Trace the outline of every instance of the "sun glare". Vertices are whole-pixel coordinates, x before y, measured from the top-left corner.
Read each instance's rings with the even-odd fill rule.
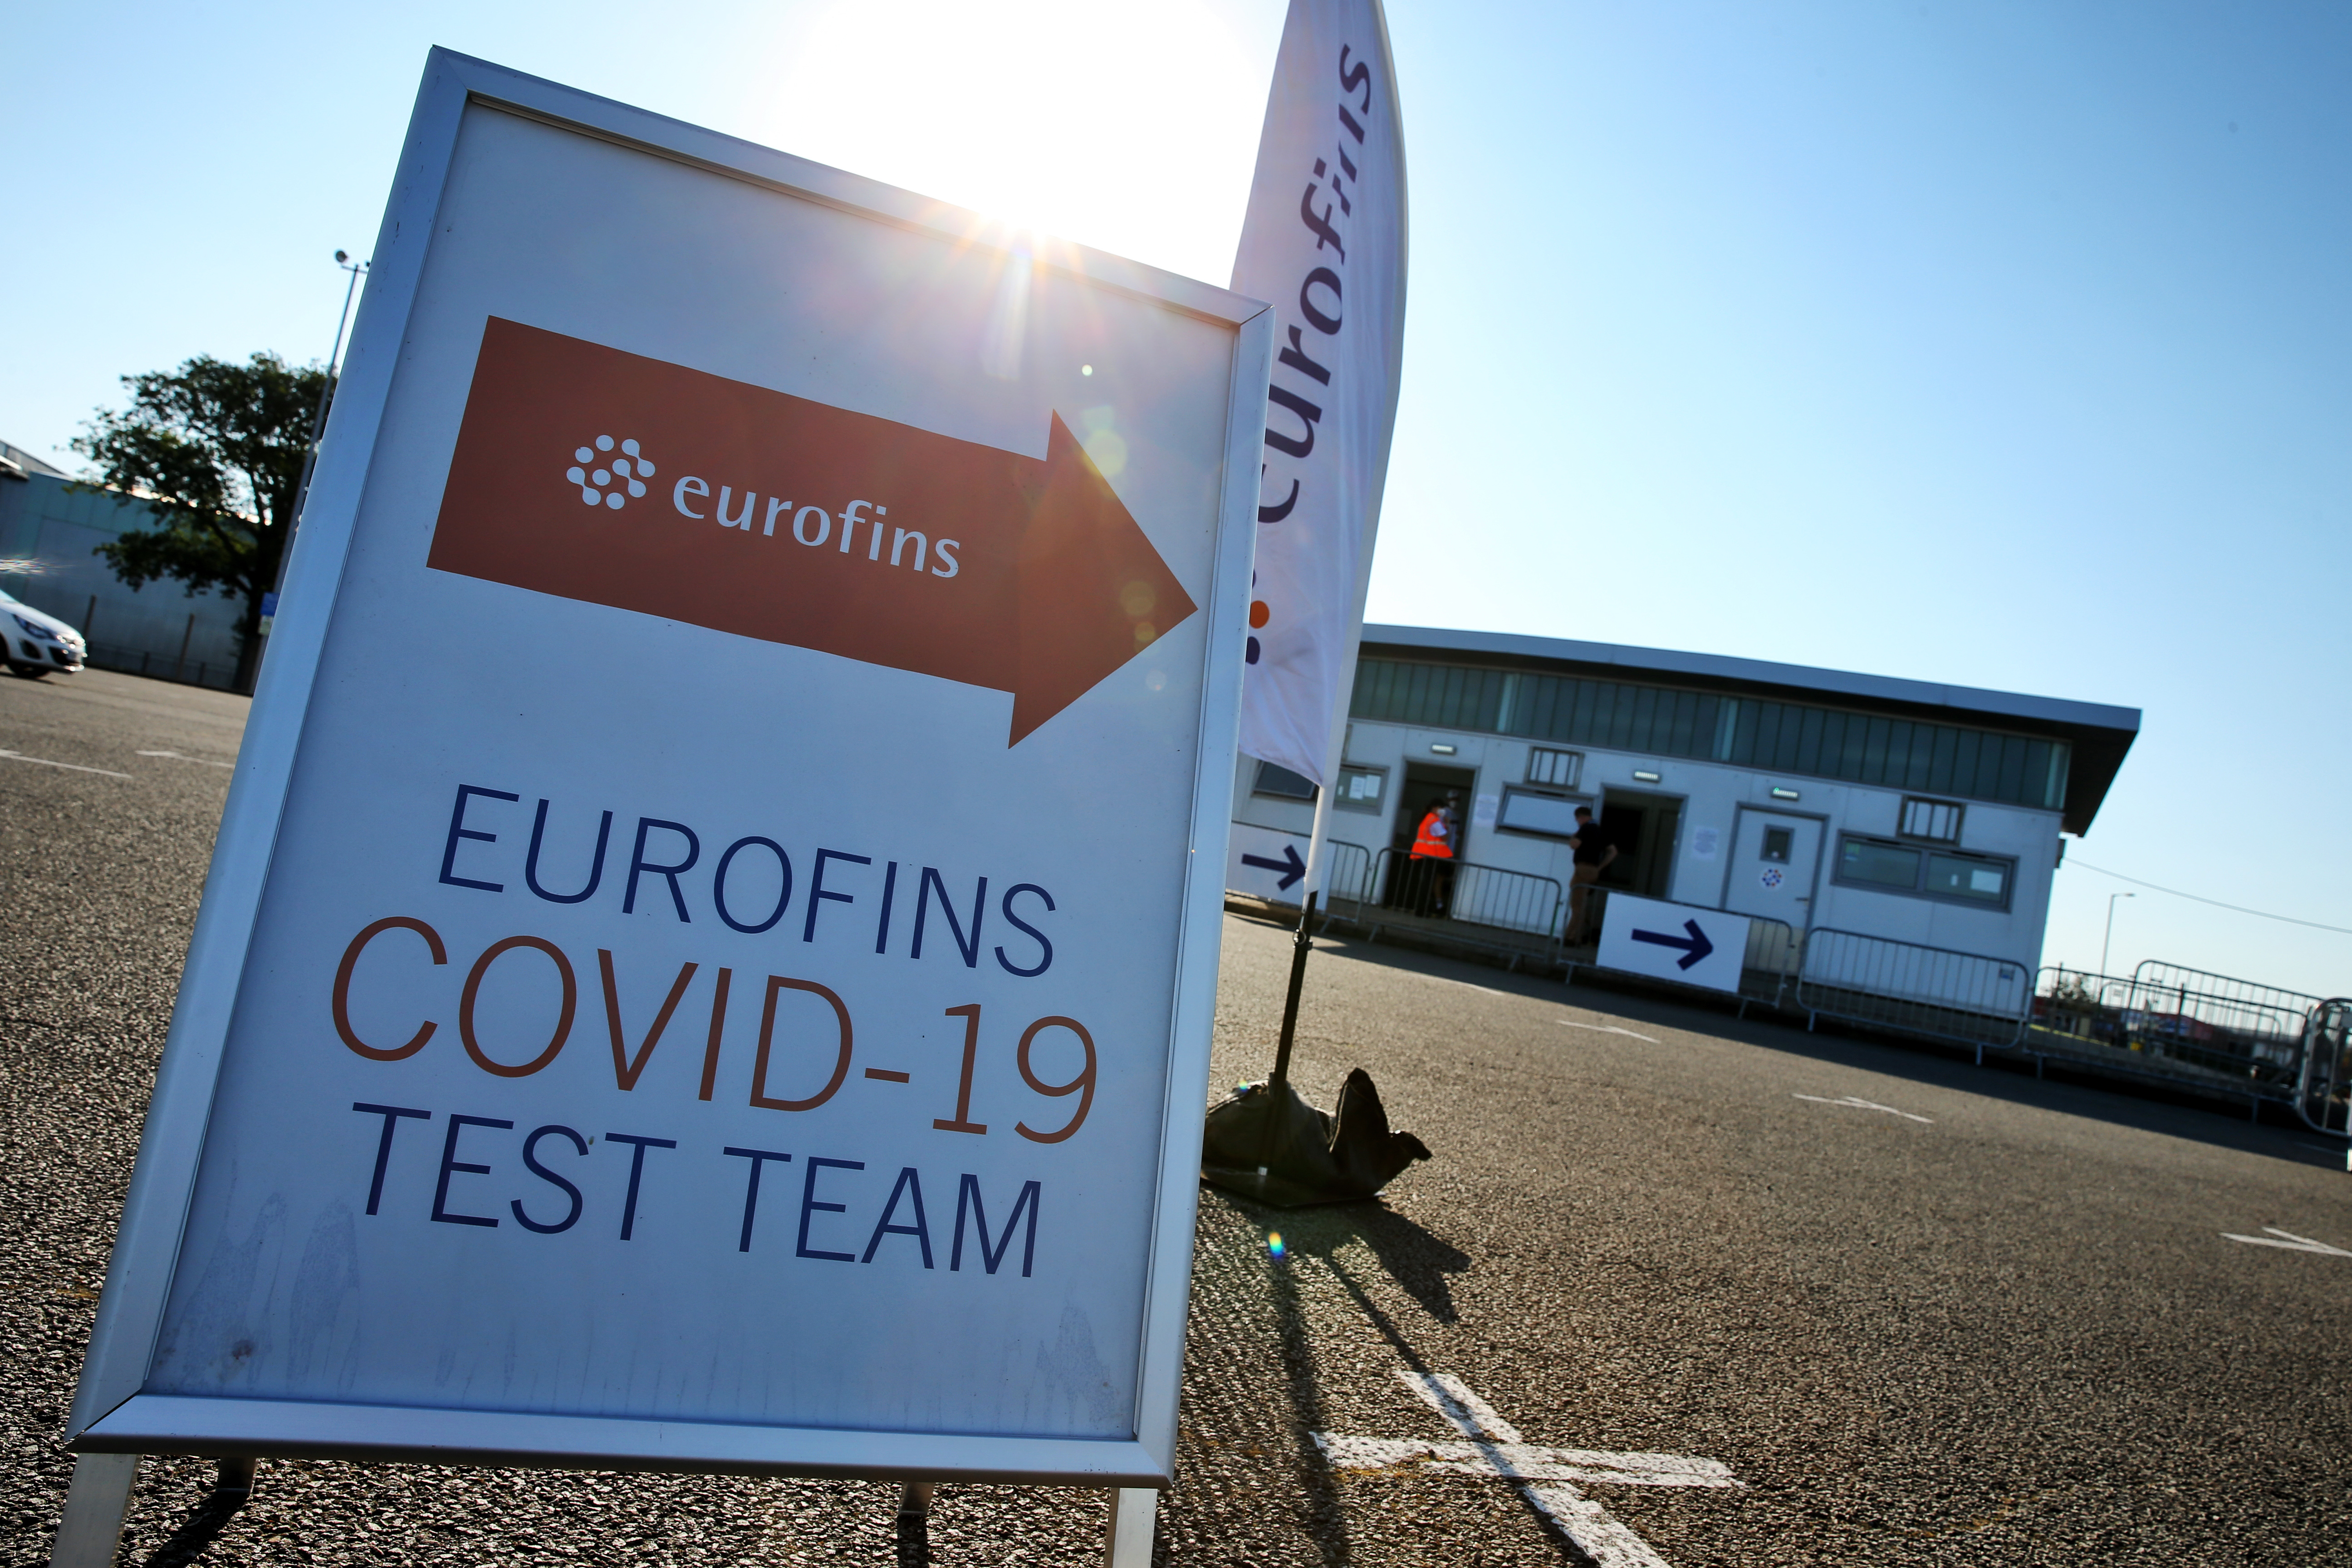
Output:
[[[1195,0],[1150,7],[1080,0],[1022,0],[984,7],[932,1],[886,6],[842,0],[794,32],[766,97],[745,107],[755,136],[782,149],[974,209],[991,219],[1104,248],[1222,284],[1228,272],[1253,169],[1271,55],[1257,62],[1214,11]]]

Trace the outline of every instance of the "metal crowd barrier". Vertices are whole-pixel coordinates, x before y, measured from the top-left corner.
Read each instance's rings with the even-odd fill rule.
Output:
[[[1337,906],[1343,900],[1352,904],[1360,915],[1363,904],[1371,898],[1374,885],[1372,877],[1373,858],[1369,847],[1350,842],[1328,839],[1326,847],[1328,858],[1325,879],[1325,926],[1337,915]]]
[[[2022,1038],[2033,997],[2032,971],[2019,963],[1826,928],[1807,933],[1797,988],[1797,1004],[1807,1012],[1809,1027],[1822,1016],[1976,1047],[1979,1062],[1983,1048],[2013,1049]]]
[[[2307,1017],[2295,1098],[2296,1112],[2306,1124],[2319,1132],[2352,1136],[2352,998],[2330,998],[2314,1006]]]
[[[1417,858],[1384,847],[1375,862],[1373,879],[1382,906],[1426,917],[1437,917],[1551,938],[1559,934],[1564,901],[1563,887],[1556,879],[1459,860]]]
[[[2050,1043],[2070,1046],[2084,1043],[2127,1049],[2122,1021],[2123,999],[2130,994],[2130,980],[2069,969],[2063,965],[2042,967],[2039,973],[2029,1024],[2029,1037],[2053,1037]]]
[[[1558,964],[1565,900],[1562,886],[1556,879],[1464,861],[1419,858],[1388,847],[1370,858],[1345,914],[1336,907],[1340,895],[1335,892],[1333,918],[1347,920],[1375,940],[1383,928],[1412,931],[1509,954],[1515,966],[1522,956]],[[1477,937],[1459,931],[1464,926],[1517,934],[1532,942]],[[1335,862],[1333,884],[1339,886],[1339,866]]]
[[[2123,1022],[2133,1047],[2284,1090],[2300,1077],[2306,1026],[2322,999],[2155,960],[2137,965]]]
[[[1787,922],[1773,917],[1746,916],[1749,922],[1749,933],[1743,958],[1742,995],[1761,994],[1749,991],[1759,976],[1770,975],[1774,984],[1769,1000],[1777,1008],[1791,987],[1798,983],[1804,947],[1804,936]]]
[[[2104,1059],[2117,1070],[2244,1095],[2258,1106],[2264,1100],[2292,1104],[2305,1122],[2322,1131],[2345,1131],[2344,1102],[2352,1064],[2345,1059],[2344,1035],[2352,1003],[2329,1002],[2260,984],[2149,960],[2128,979],[2055,967],[2042,972],[2025,1048],[2041,1053]]]
[[[2192,1083],[2289,1105],[2315,1131],[2352,1138],[2352,998],[2319,998],[2158,961],[2144,962],[2128,979],[2050,966],[2035,973],[2016,962],[1832,929],[1800,931],[1782,921],[1750,915],[1739,996],[1781,1005],[1791,990],[1811,1024],[1823,1016],[1975,1047],[1979,1063],[1987,1047],[2101,1065],[2134,1077]],[[1325,919],[1349,921],[1376,938],[1383,923],[1431,932],[1446,922],[1535,936],[1548,959],[1572,974],[1576,967],[1560,954],[1565,892],[1555,879],[1461,861],[1439,861],[1332,840]],[[1605,889],[1595,890],[1594,927],[1605,918]]]
[[[1797,982],[1803,953],[1804,935],[1786,921],[1774,918],[1751,915],[1747,950],[1743,957],[1743,989],[1748,973],[1766,973],[1778,976],[1772,1001],[1777,1006],[1788,989]]]

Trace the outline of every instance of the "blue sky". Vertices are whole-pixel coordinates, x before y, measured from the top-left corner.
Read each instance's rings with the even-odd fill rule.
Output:
[[[2329,5],[2124,4],[1482,5],[1401,0],[1391,10],[1412,183],[1413,262],[1403,395],[1370,612],[1373,618],[1712,651],[2142,707],[2146,727],[2101,816],[2059,875],[2047,958],[2095,963],[2115,870],[2227,901],[2352,928],[2352,852],[2333,825],[2352,765],[2345,702],[2352,481],[2352,12]],[[11,23],[12,80],[0,117],[12,187],[0,437],[54,458],[120,376],[204,353],[323,357],[341,296],[331,250],[369,248],[426,47],[446,45],[1221,282],[1229,268],[1282,12],[1278,2],[681,5],[658,10],[585,5],[37,8]],[[2352,991],[2352,941],[2140,891],[2116,915],[2114,969],[2156,957],[2326,994]]]

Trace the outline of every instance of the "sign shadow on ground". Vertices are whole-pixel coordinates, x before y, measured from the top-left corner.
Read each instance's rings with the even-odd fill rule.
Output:
[[[1469,1270],[1471,1258],[1406,1216],[1375,1201],[1277,1212],[1218,1194],[1260,1231],[1281,1227],[1283,1252],[1267,1275],[1276,1314],[1299,1479],[1306,1490],[1311,1533],[1326,1568],[1340,1568],[1353,1561],[1344,1506],[1328,1457],[1315,1435],[1328,1429],[1326,1405],[1295,1269],[1297,1261],[1311,1258],[1327,1269],[1405,1368],[1425,1380],[1441,1374],[1339,1258],[1350,1243],[1360,1241],[1370,1247],[1391,1278],[1443,1323],[1459,1321],[1446,1277]],[[1523,1491],[1516,1494],[1528,1516],[1567,1561],[1581,1564],[1586,1559],[1552,1517]]]

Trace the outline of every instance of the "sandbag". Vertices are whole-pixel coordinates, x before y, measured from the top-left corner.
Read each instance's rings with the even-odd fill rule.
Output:
[[[1333,1114],[1309,1106],[1290,1085],[1247,1084],[1207,1111],[1202,1176],[1212,1184],[1240,1196],[1282,1208],[1369,1199],[1413,1162],[1431,1158],[1429,1149],[1412,1133],[1392,1131],[1370,1075],[1360,1068],[1349,1073]],[[1276,1121],[1271,1151],[1266,1144],[1269,1117]]]

